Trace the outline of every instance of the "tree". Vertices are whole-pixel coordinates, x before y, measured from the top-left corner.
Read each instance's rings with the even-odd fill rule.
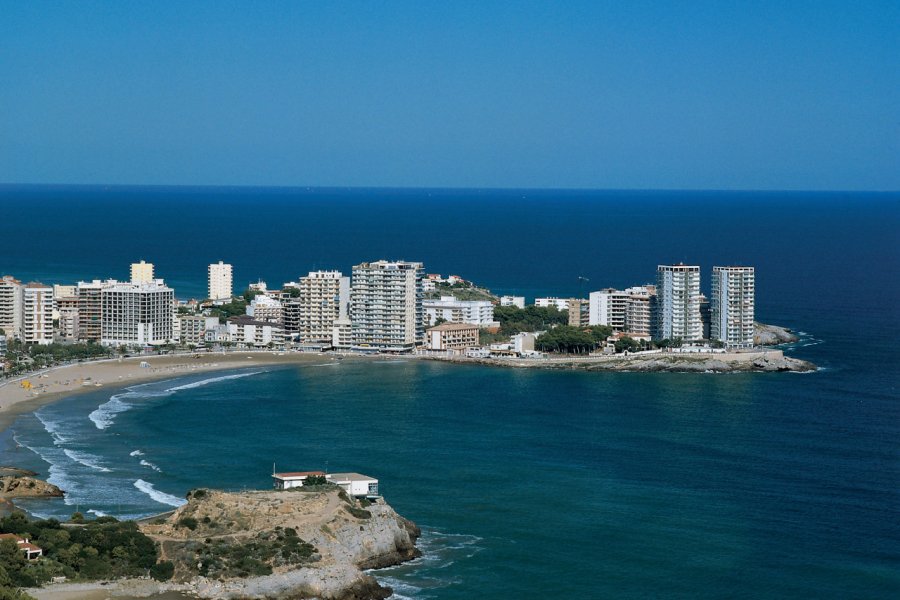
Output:
[[[621,353],[626,351],[631,352],[640,350],[641,346],[639,342],[629,337],[625,337],[618,339],[615,343],[615,353]]]

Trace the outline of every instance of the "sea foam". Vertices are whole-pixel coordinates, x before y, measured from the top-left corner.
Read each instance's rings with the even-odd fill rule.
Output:
[[[95,470],[103,472],[112,472],[109,468],[103,466],[100,462],[100,458],[85,452],[78,451],[67,448],[63,450],[64,454],[73,461],[77,463]]]

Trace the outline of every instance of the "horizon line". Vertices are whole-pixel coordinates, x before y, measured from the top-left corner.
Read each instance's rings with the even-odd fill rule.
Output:
[[[62,183],[4,182],[0,181],[0,188],[28,187],[65,188],[160,188],[260,190],[304,190],[308,191],[327,190],[351,190],[454,191],[567,192],[651,192],[668,193],[679,192],[702,193],[807,193],[843,194],[850,193],[879,194],[898,194],[900,190],[848,189],[798,189],[758,188],[647,188],[535,187],[475,186],[406,186],[308,185],[216,184],[157,184],[135,183]]]

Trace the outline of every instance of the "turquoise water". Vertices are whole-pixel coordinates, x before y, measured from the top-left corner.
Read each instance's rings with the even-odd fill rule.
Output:
[[[788,352],[823,367],[814,374],[623,374],[523,371],[400,360],[332,363],[197,375],[125,390],[99,389],[23,415],[12,431],[0,433],[0,462],[33,468],[70,492],[65,500],[26,503],[35,514],[65,516],[77,509],[128,517],[169,510],[191,487],[268,487],[271,468],[353,470],[376,476],[389,503],[423,527],[424,558],[380,574],[404,598],[900,598],[900,397],[895,325],[900,321],[900,203],[897,194],[347,190],[259,190],[0,187],[0,206],[6,227],[0,272],[52,282],[127,274],[127,262],[145,257],[186,296],[202,294],[206,263],[222,258],[235,264],[237,283],[263,277],[280,284],[312,268],[342,268],[379,257],[424,260],[428,272],[458,273],[503,292],[565,296],[652,280],[656,264],[680,260],[701,264],[705,289],[712,265],[734,262],[757,265],[758,317],[805,333]],[[27,240],[28,207],[38,201],[54,216],[39,247]],[[434,236],[436,222],[465,236]],[[130,218],[136,206],[146,210],[140,221]]]

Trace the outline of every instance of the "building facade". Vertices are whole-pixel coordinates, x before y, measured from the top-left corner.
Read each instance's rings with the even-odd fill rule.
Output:
[[[259,321],[247,316],[240,316],[227,319],[227,328],[229,336],[231,342],[249,347],[260,348],[268,347],[279,348],[284,346],[284,336],[282,327],[274,323],[265,321]]]
[[[507,295],[500,298],[500,306],[514,306],[521,309],[525,308],[525,296],[513,296]]]
[[[246,314],[256,320],[272,322],[281,325],[283,322],[283,307],[281,302],[270,297],[264,294],[259,294],[254,296],[246,308]]]
[[[629,293],[611,288],[589,293],[589,325],[602,325],[611,327],[616,331],[625,331],[625,325]]]
[[[422,300],[422,284],[423,264],[416,262],[394,261],[382,261],[362,263],[353,267],[351,286],[351,311],[353,348],[363,351],[409,352],[423,342],[424,334]]]
[[[230,302],[233,296],[233,288],[232,265],[220,262],[208,265],[208,298],[214,302]]]
[[[296,286],[300,293],[297,298],[298,318],[297,332],[302,343],[330,345],[333,341],[336,321],[349,318],[350,288],[350,278],[345,276],[339,271],[315,271],[300,279]]]
[[[624,291],[628,294],[626,306],[625,323],[625,332],[632,338],[650,340],[652,336],[653,326],[653,317],[656,299],[656,288],[653,284],[628,288]]]
[[[151,283],[154,279],[154,265],[151,263],[146,263],[143,259],[138,263],[132,263],[130,269],[130,280],[132,284],[136,284]]]
[[[754,338],[755,300],[755,267],[737,266],[714,266],[712,276],[712,292],[710,300],[710,339],[720,341],[727,347],[752,347]]]
[[[10,339],[21,337],[23,301],[23,287],[22,283],[11,276],[3,276],[0,280],[0,329],[4,330]]]
[[[425,349],[438,351],[461,350],[477,346],[479,342],[479,326],[465,323],[446,323],[427,329],[425,339]]]
[[[703,339],[703,332],[700,308],[701,301],[700,284],[700,271],[699,266],[680,264],[676,265],[659,265],[657,272],[657,311],[656,311],[654,339],[680,339],[684,341],[695,341]]]
[[[452,296],[443,296],[439,299],[429,299],[423,300],[423,306],[425,325],[432,326],[440,319],[449,323],[464,323],[473,324],[485,327],[495,324],[493,315],[494,307],[490,301],[469,301],[459,300]]]
[[[589,325],[590,317],[590,305],[589,300],[573,298],[568,301],[568,325],[575,327],[585,327]]]
[[[120,285],[117,280],[94,280],[90,282],[79,282],[76,286],[77,306],[77,320],[76,328],[78,341],[91,342],[100,342],[102,337],[102,292],[104,288]]]
[[[23,289],[22,328],[22,339],[26,344],[39,345],[50,345],[53,341],[53,287],[39,283],[27,283]]]
[[[534,304],[538,307],[552,307],[565,312],[568,308],[569,299],[553,297],[543,297],[541,298],[536,298]]]
[[[174,292],[159,279],[153,282],[141,284],[120,283],[104,287],[101,291],[101,343],[110,346],[135,345],[140,346],[165,344],[174,341],[173,318]]]

